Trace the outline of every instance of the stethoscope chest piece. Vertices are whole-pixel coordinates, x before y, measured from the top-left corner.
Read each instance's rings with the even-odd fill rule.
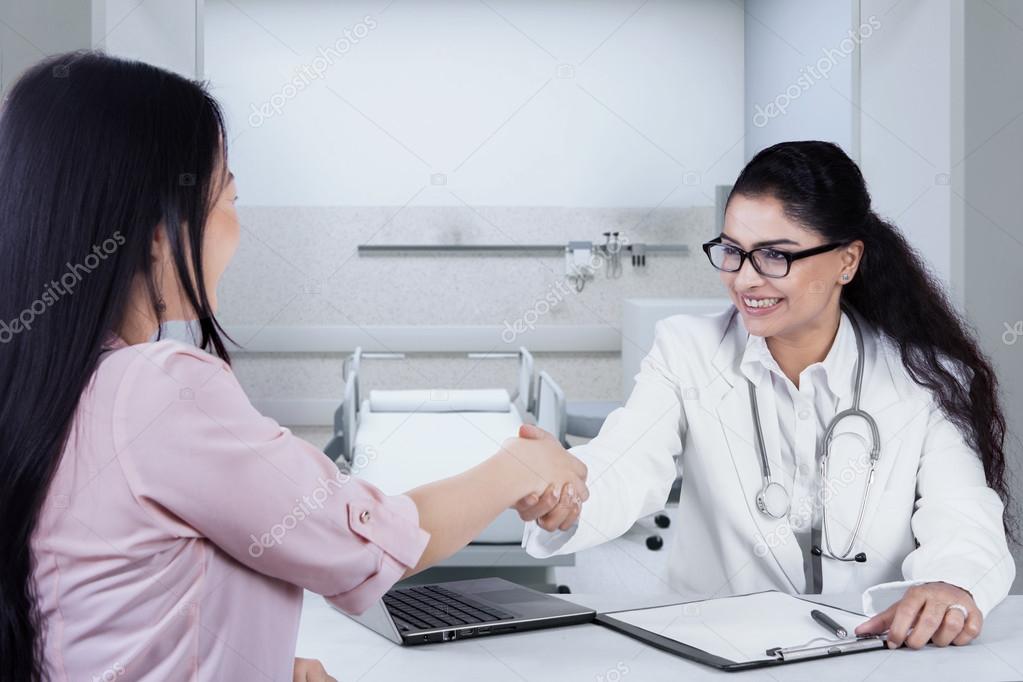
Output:
[[[761,513],[776,519],[784,518],[788,515],[790,507],[790,500],[789,495],[784,486],[779,483],[773,481],[766,484],[757,495],[756,500],[757,507]]]

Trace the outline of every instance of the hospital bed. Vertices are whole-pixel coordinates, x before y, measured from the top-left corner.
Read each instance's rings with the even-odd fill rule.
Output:
[[[534,359],[527,349],[521,347],[517,353],[470,354],[480,362],[495,358],[517,358],[517,380],[511,393],[502,388],[474,389],[370,390],[367,395],[361,383],[362,364],[368,360],[404,359],[404,354],[392,353],[367,354],[358,349],[345,361],[343,372],[344,388],[342,401],[334,416],[334,436],[324,450],[338,465],[381,489],[385,494],[399,494],[424,484],[460,473],[491,456],[505,439],[516,435],[522,423],[535,423],[565,443],[567,417],[564,392],[547,372],[536,372]],[[446,562],[445,578],[496,575],[550,588],[553,573],[547,569],[555,565],[574,565],[574,556],[538,560],[528,556],[520,546],[524,524],[512,508],[504,512],[468,546]],[[438,579],[435,569],[430,579]]]

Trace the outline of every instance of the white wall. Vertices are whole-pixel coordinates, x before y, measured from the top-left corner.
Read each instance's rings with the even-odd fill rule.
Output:
[[[831,0],[827,2],[807,2],[803,0],[745,0],[745,156],[747,161],[757,152],[780,141],[816,139],[835,142],[854,158],[858,157],[856,117],[858,47],[861,41],[873,39],[873,30],[868,22],[862,32],[854,16],[858,3],[847,0]]]
[[[861,46],[861,165],[872,194],[876,210],[899,226],[957,300],[961,300],[960,284],[952,279],[953,220],[950,189],[954,146],[961,133],[953,123],[953,61],[950,57],[954,41],[953,8],[957,0],[862,0],[860,17],[878,16],[882,28]]]
[[[732,181],[741,167],[743,150],[743,18],[741,4],[711,0],[641,4],[607,0],[576,2],[442,0],[390,4],[380,13],[381,2],[271,2],[267,0],[208,0],[206,18],[206,73],[230,117],[233,167],[240,180],[240,203],[263,205],[403,205],[415,195],[414,204],[444,205],[635,206],[713,204],[713,185]],[[279,106],[267,115],[253,113],[272,101]]]
[[[954,158],[953,169],[963,182],[953,184],[951,201],[962,212],[964,241],[960,255],[964,277],[965,310],[976,328],[986,352],[992,357],[1000,381],[1011,437],[1007,447],[1013,476],[1011,487],[1016,496],[1016,515],[1022,513],[1023,448],[1019,447],[1023,426],[1023,338],[1014,333],[1023,326],[1023,221],[1019,207],[1019,193],[1023,183],[1023,85],[1017,74],[1023,58],[1023,3],[1002,1],[986,3],[965,2],[963,47],[965,85],[963,103],[964,139],[962,153]],[[1023,588],[1023,552],[1017,550],[1016,592]]]
[[[202,14],[201,10],[202,0],[93,0],[94,25],[102,29],[102,34],[95,36],[93,46],[114,55],[137,59],[194,78],[201,73],[202,40],[200,39]]]
[[[201,0],[41,0],[0,0],[0,94],[5,93],[23,71],[46,56],[72,50],[96,48],[117,55],[142,60],[193,77],[200,72],[202,40],[196,40],[201,27]]]
[[[0,97],[4,94],[23,71],[47,55],[90,47],[92,33],[90,0],[36,0],[29,2],[22,0],[0,0]]]
[[[746,158],[777,141],[796,139],[822,139],[834,141],[860,162],[877,210],[898,225],[955,297],[959,295],[952,275],[954,230],[950,186],[953,148],[961,134],[953,120],[953,35],[952,0],[833,0],[829,2],[804,2],[800,0],[746,0]]]

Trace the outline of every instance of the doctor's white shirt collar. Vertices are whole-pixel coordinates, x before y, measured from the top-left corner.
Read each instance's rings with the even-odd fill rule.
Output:
[[[857,357],[856,339],[854,330],[846,312],[843,309],[837,334],[824,360],[810,365],[800,373],[800,386],[815,373],[819,370],[823,370],[828,387],[834,396],[841,398],[851,397],[853,390],[853,373]],[[764,337],[749,334],[740,364],[740,372],[759,389],[762,380],[768,372],[773,371],[782,379],[788,380],[773,356]]]

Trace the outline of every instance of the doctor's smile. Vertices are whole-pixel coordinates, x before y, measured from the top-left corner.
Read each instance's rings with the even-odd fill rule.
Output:
[[[337,682],[341,680],[588,680],[654,682],[745,671],[747,679],[1023,679],[1023,599],[1017,592],[1023,369],[1012,335],[1023,287],[1018,213],[1023,85],[1003,64],[1023,63],[1023,44],[1004,21],[1023,25],[1023,3],[903,2],[738,0],[479,2],[472,0],[114,2],[110,0],[4,0],[0,11],[0,682]],[[269,100],[274,114],[254,123],[250,113]],[[76,284],[53,293],[72,267]]]

